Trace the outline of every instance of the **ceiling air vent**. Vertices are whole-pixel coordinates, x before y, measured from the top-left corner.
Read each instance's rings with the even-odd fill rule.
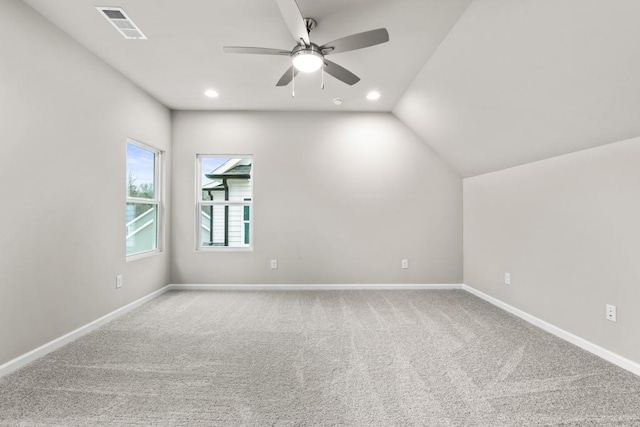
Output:
[[[148,39],[132,20],[127,15],[122,8],[110,7],[95,7],[126,39]]]

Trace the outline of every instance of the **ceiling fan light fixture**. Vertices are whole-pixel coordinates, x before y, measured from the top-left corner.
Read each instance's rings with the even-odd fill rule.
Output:
[[[309,73],[314,72],[321,68],[323,64],[323,58],[322,54],[312,49],[304,49],[296,52],[292,55],[292,61],[295,68],[299,71],[305,73]]]

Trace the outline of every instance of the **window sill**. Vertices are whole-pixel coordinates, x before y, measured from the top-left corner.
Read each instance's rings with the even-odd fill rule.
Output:
[[[134,261],[145,258],[151,257],[162,253],[162,251],[158,249],[154,250],[131,255],[127,256],[126,257],[126,262]]]
[[[253,251],[253,247],[227,247],[219,246],[215,247],[200,247],[196,248],[196,252],[249,252]]]

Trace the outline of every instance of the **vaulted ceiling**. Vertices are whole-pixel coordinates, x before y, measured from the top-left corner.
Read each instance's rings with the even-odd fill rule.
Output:
[[[394,113],[413,129],[465,177],[514,166],[578,150],[640,136],[640,0],[474,0],[435,53],[430,58],[394,109]]]
[[[359,32],[386,26],[391,42],[369,48],[336,54],[330,58],[362,78],[353,87],[326,76],[324,91],[320,88],[320,73],[296,77],[296,98],[291,98],[291,87],[274,86],[291,61],[287,56],[235,55],[222,53],[224,44],[292,49],[294,42],[274,0],[121,0],[113,4],[83,0],[23,0],[99,57],[171,109],[185,110],[391,111],[444,157],[463,176],[472,176],[640,135],[640,24],[640,0],[297,0],[303,16],[315,18],[319,25],[311,34],[311,40],[319,44]],[[96,11],[95,6],[121,6],[150,39],[127,41]],[[374,102],[364,99],[369,90],[378,90],[383,97]],[[204,89],[216,89],[221,96],[212,100],[203,96]],[[332,98],[345,98],[341,106],[334,105]]]

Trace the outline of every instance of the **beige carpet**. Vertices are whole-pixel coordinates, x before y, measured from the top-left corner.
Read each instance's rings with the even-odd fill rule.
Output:
[[[640,378],[558,339],[462,291],[304,291],[276,292],[171,292],[13,374],[0,379],[0,426],[129,426],[330,426],[640,426]]]

